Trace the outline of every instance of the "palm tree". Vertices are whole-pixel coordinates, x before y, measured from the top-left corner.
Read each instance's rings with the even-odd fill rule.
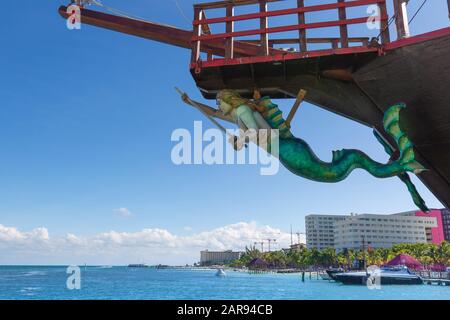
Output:
[[[249,262],[256,258],[265,259],[272,267],[284,267],[286,266],[297,267],[305,269],[310,266],[327,266],[346,265],[350,267],[355,259],[362,259],[363,255],[362,251],[357,251],[350,249],[344,250],[337,254],[334,248],[327,248],[320,251],[314,248],[312,249],[292,250],[288,252],[280,251],[275,251],[268,253],[262,253],[254,247],[247,247],[242,257],[231,264],[238,267],[248,265]],[[372,250],[368,253],[367,257],[369,263],[378,265],[385,264],[392,258],[401,253],[409,254],[425,264],[440,264],[447,265],[450,261],[450,244],[444,241],[440,246],[425,243],[417,244],[399,244],[389,249],[384,248]]]
[[[333,248],[324,248],[320,253],[320,259],[319,264],[322,266],[328,267],[330,266],[334,266],[338,264],[338,260],[336,252],[337,251]]]
[[[262,257],[262,253],[257,249],[253,246],[254,247],[246,247],[244,252],[240,258],[232,263],[231,265],[236,267],[240,267],[248,265],[253,259]]]
[[[298,262],[298,266],[303,269],[305,269],[310,265],[311,259],[311,251],[306,249],[304,249],[298,253],[300,253],[300,254]]]
[[[288,259],[284,251],[273,251],[264,254],[264,259],[273,267],[279,268],[281,267],[285,267]]]
[[[448,262],[450,258],[450,245],[446,242],[445,241],[441,243],[437,250],[437,258],[439,262],[439,264],[446,265],[447,265]]]
[[[316,248],[314,248],[310,250],[308,257],[308,263],[306,263],[310,266],[315,266],[320,265],[321,255],[320,251]]]
[[[392,254],[390,249],[382,248],[378,249],[377,250],[377,251],[379,255],[381,262],[381,264],[385,264],[392,258]]]
[[[438,264],[439,262],[440,255],[439,254],[439,250],[438,246],[434,245],[430,245],[428,249],[427,256],[429,257],[433,264]]]

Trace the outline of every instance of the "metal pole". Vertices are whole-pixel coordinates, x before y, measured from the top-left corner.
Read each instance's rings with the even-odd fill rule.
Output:
[[[447,0],[448,4],[448,6],[449,14],[448,15],[450,19],[450,0]]]
[[[347,48],[349,43],[348,42],[348,27],[346,24],[340,26],[340,36],[341,48]],[[340,20],[345,20],[347,19],[346,8],[344,7],[338,9],[339,19]],[[339,3],[343,3],[346,1],[344,0],[338,0]]]
[[[408,19],[407,14],[407,7],[406,7],[409,0],[394,0],[394,7],[397,35],[398,39],[402,39],[410,36],[409,29]]]
[[[380,25],[381,29],[381,38],[382,44],[385,44],[390,42],[390,35],[388,21],[384,20],[383,20]],[[386,3],[385,1],[379,3],[380,14],[383,18],[384,17],[388,15],[387,10]],[[394,4],[395,2],[397,0],[394,0]]]
[[[300,52],[306,52],[307,50],[307,45],[306,30],[304,29],[300,29],[299,32],[299,48]],[[305,17],[305,12],[304,14],[303,12],[298,14],[298,24],[303,26],[306,22]],[[297,0],[297,7],[299,8],[303,8],[304,6],[304,0]]]
[[[269,55],[269,50],[268,35],[269,34],[265,33],[260,35],[260,37],[262,53],[265,57]],[[268,25],[268,21],[267,17],[263,17],[261,18],[260,19],[260,29],[267,29]],[[260,12],[263,13],[267,12],[267,1],[265,0],[261,0],[259,5],[260,7]]]
[[[363,234],[362,239],[362,245],[363,257],[363,261],[364,265],[363,266],[365,271],[367,267],[366,264],[366,259],[365,244],[365,237]]]
[[[291,233],[291,247],[292,249],[293,241],[293,236],[292,227],[292,223],[291,225],[291,231],[290,229]]]
[[[234,39],[235,38],[231,37],[225,40],[226,44],[225,47],[225,59],[233,59],[234,57]],[[233,3],[231,3],[226,6],[226,15],[228,18],[233,17],[234,13],[234,7]],[[230,33],[234,32],[234,22],[232,21],[228,21],[230,22],[226,22],[226,33]]]
[[[201,47],[201,43],[200,41],[196,41],[192,43],[191,63],[197,63],[200,58]],[[202,18],[203,11],[201,9],[197,8],[195,9],[194,10],[194,18],[197,20],[201,20]],[[197,36],[201,36],[201,25],[196,25],[195,27],[194,25],[193,35]]]

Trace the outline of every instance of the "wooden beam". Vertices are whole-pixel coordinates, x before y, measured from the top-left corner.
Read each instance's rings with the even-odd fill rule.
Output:
[[[193,8],[210,9],[215,9],[226,8],[227,6],[231,4],[234,6],[240,6],[247,5],[256,4],[260,2],[260,0],[228,0],[224,1],[219,1],[204,3],[195,4]],[[284,0],[265,0],[268,2],[277,2],[282,1]]]
[[[137,20],[113,15],[101,12],[81,8],[81,23],[143,38],[191,50],[192,46],[191,42],[193,31],[185,30],[170,26],[147,21]],[[235,57],[241,57],[258,56],[260,53],[260,46],[253,44],[237,41],[234,42],[234,53]],[[218,56],[225,56],[225,43],[223,39],[216,39],[201,43],[201,52],[209,52]],[[68,18],[66,5],[59,8],[59,13],[64,19]],[[272,55],[283,52],[283,51],[271,48],[269,53]]]
[[[352,73],[349,68],[345,68],[341,69],[331,69],[323,70],[320,74],[324,77],[336,80],[350,82],[354,81]]]
[[[340,28],[341,46],[343,48],[348,48],[348,26],[346,25],[342,25],[338,28]],[[347,19],[346,8],[344,7],[338,9],[339,15],[339,20],[345,20]],[[345,2],[345,0],[338,0],[339,3],[341,3]]]
[[[307,38],[306,42],[312,44],[331,43],[335,42],[339,43],[340,42],[340,38],[332,37],[328,38]],[[283,39],[268,39],[269,45],[279,44],[296,44],[299,42],[299,38],[287,38]],[[352,38],[348,38],[349,43],[361,43],[365,45],[368,44],[370,39],[367,37],[350,37]],[[260,43],[260,40],[252,40],[248,39],[250,40],[242,40],[243,42],[250,43]]]
[[[297,25],[299,24],[283,26],[275,27],[270,27],[265,30],[257,29],[237,31],[232,33],[222,33],[218,34],[206,35],[201,36],[201,39],[204,40],[221,39],[233,37],[241,37],[255,35],[259,35],[263,33],[275,33],[293,31],[304,29],[313,29],[320,28],[335,27],[344,25],[363,24],[367,23],[367,17],[362,17],[358,18],[351,18],[343,20],[327,21],[311,23],[307,23],[303,25]],[[193,36],[193,40],[197,40],[198,37]],[[382,19],[389,19],[386,17],[382,17]]]
[[[394,0],[394,10],[396,18],[395,20],[396,24],[397,34],[398,40],[408,37],[409,37],[409,28],[407,15],[406,8],[406,1],[404,0]]]
[[[332,44],[332,48],[335,49],[339,49],[339,44],[341,40],[341,38],[337,39],[339,40],[335,40],[331,42]]]
[[[380,23],[381,36],[381,40],[382,44],[386,44],[390,42],[390,34],[388,22],[387,20],[381,20]],[[388,16],[386,2],[381,2],[383,3],[379,3],[380,16]],[[396,0],[394,0],[395,3]]]
[[[198,41],[192,42],[192,49],[191,62],[193,63],[197,62],[200,58],[201,48],[201,42],[199,39]],[[203,16],[203,10],[196,8],[194,10],[194,15],[195,19],[202,20]],[[194,26],[193,34],[199,36],[201,35],[201,25],[198,25]]]
[[[301,104],[305,98],[307,93],[308,92],[302,89],[298,92],[298,94],[296,100],[286,120],[286,124],[289,128],[291,125],[291,123],[293,119]]]
[[[268,35],[269,34],[265,33],[260,35],[260,42],[262,53],[262,55],[266,55],[265,56],[269,55]],[[268,27],[268,19],[267,17],[264,17],[260,18],[260,28],[263,29],[267,29]],[[267,12],[267,2],[266,0],[262,0],[259,5],[260,7],[260,12]]]
[[[207,23],[205,23],[201,25],[203,35],[204,34],[211,34],[211,30],[209,24]],[[202,20],[206,20],[207,19],[206,14],[204,10],[202,10]],[[195,13],[195,8],[194,11]]]
[[[234,39],[235,38],[231,37],[225,40],[225,59],[233,59],[234,57]],[[226,8],[226,16],[231,18],[234,14],[234,6],[230,3]],[[228,21],[230,22],[226,22],[226,33],[233,33],[234,31],[234,21]]]
[[[450,19],[450,0],[447,0],[448,4],[448,8],[449,14],[448,15]]]
[[[299,49],[302,53],[307,51],[307,45],[306,30],[304,29],[300,29],[299,32]],[[306,23],[305,14],[304,12],[300,12],[298,15],[298,22],[300,25],[304,25]],[[304,0],[297,0],[297,7],[299,8],[303,8],[304,6]]]
[[[223,23],[229,21],[242,21],[247,20],[258,19],[262,17],[267,17],[284,16],[294,14],[324,11],[332,10],[342,8],[351,8],[356,7],[367,6],[373,4],[385,4],[386,0],[353,0],[340,3],[339,2],[333,3],[324,4],[312,5],[301,7],[297,7],[288,9],[272,10],[262,13],[260,12],[235,15],[231,18],[224,17],[212,18],[207,19],[206,23],[210,24]],[[194,25],[201,22],[193,20]]]

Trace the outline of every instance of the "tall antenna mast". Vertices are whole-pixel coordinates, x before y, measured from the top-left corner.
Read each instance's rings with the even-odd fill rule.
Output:
[[[254,243],[255,245],[260,244],[261,246],[261,251],[263,254],[264,250],[264,241],[260,241],[262,242],[256,242]]]
[[[266,239],[264,240],[268,241],[268,252],[271,252],[271,242],[276,242],[276,239],[268,238],[270,239]]]
[[[290,229],[291,243],[291,248],[293,244],[293,235],[292,224],[290,225]]]

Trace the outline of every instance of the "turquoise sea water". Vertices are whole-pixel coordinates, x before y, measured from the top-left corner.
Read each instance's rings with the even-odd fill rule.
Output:
[[[227,272],[227,276],[222,278],[216,277],[214,270],[185,270],[169,269],[165,270],[145,269],[132,269],[125,267],[114,267],[110,268],[94,267],[81,268],[81,290],[68,290],[66,284],[67,278],[66,267],[2,266],[0,270],[0,299],[130,299],[189,299],[286,299],[305,300],[328,299],[350,300],[369,299],[385,300],[398,299],[405,300],[409,299],[420,300],[436,299],[441,300],[450,300],[450,286],[385,286],[380,290],[370,290],[364,286],[345,286],[334,282],[312,279],[302,283],[300,275],[296,274],[263,274],[255,275],[239,272]]]

